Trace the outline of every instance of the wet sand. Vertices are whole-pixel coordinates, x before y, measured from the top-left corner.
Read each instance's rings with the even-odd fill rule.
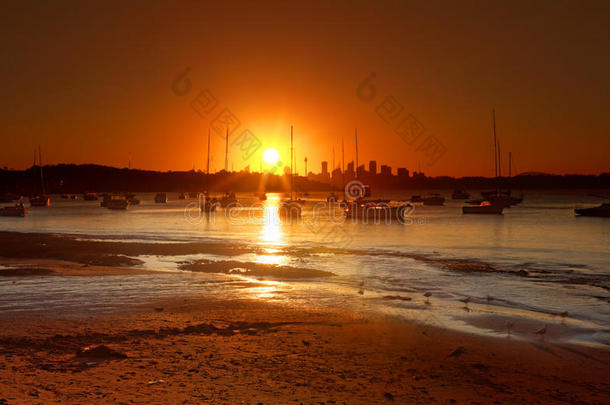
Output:
[[[221,301],[199,298],[181,298],[150,303],[127,313],[78,318],[53,315],[38,317],[3,316],[0,337],[0,403],[74,403],[110,401],[118,403],[424,403],[607,403],[610,398],[610,387],[607,378],[610,367],[610,352],[598,349],[546,344],[543,340],[533,343],[478,337],[390,319],[376,320],[335,311],[311,311],[247,300]],[[82,349],[103,344],[122,356],[98,357],[76,356]]]
[[[539,337],[527,342],[510,337],[494,338],[462,333],[392,318],[330,309],[318,310],[253,300],[219,300],[201,296],[170,298],[127,307],[123,311],[93,315],[75,312],[67,315],[42,311],[35,315],[0,312],[0,403],[88,403],[92,402],[137,403],[317,403],[507,403],[610,403],[610,351],[602,348],[553,343]],[[137,264],[125,255],[157,254],[175,244],[128,244],[86,241],[58,236],[0,233],[1,264],[4,277],[74,275],[98,276],[139,273],[146,270],[125,266]],[[177,247],[183,251],[234,250],[233,246],[201,243]],[[210,262],[195,262],[196,271],[212,271]],[[249,271],[268,273],[269,267],[248,266]],[[227,264],[216,270],[221,274],[234,265]]]

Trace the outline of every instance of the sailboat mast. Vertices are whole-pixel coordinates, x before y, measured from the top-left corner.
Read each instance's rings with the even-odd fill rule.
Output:
[[[207,150],[206,173],[206,188],[205,192],[209,194],[209,186],[210,166],[210,128],[208,129]]]
[[[45,193],[44,181],[43,174],[43,169],[41,155],[41,148],[39,144],[38,151],[39,157],[40,173],[41,185],[42,195],[46,194]]]
[[[496,128],[495,113],[495,109],[493,109],[493,125],[494,145],[494,163],[495,177],[498,177],[498,169],[497,150],[497,141]]]
[[[225,155],[225,171],[228,172],[228,142],[229,136],[228,132],[228,128],[227,126],[226,133],[226,138]]]
[[[356,157],[355,161],[356,165],[355,170],[355,178],[358,179],[358,144],[357,131],[357,127],[355,130],[355,147]]]
[[[498,140],[498,174],[500,179],[502,177],[502,173],[501,156],[500,142]]]
[[[342,189],[344,192],[344,200],[345,198],[345,183],[344,178],[345,170],[344,151],[344,138],[342,134],[342,142],[341,146],[342,160],[341,170],[342,176]]]
[[[209,177],[210,171],[210,128],[208,131],[207,150],[207,155],[206,172]]]
[[[508,176],[509,178],[512,177],[512,152],[509,152],[509,169]]]
[[[293,146],[293,127],[291,124],[291,160],[290,179],[290,199],[293,200],[293,156],[294,151]]]

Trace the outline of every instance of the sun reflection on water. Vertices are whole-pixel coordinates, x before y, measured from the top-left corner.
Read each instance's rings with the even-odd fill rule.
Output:
[[[273,265],[286,265],[288,262],[288,257],[283,255],[261,255],[256,257],[256,262],[259,263]]]
[[[260,238],[262,244],[271,245],[285,244],[283,237],[278,210],[280,198],[277,194],[272,196],[269,196],[265,203],[263,214],[263,226]]]
[[[244,277],[244,279],[251,283],[255,285],[255,286],[245,289],[248,295],[255,299],[271,299],[276,298],[277,293],[281,292],[282,287],[286,287],[286,284],[279,281],[271,280],[261,280],[250,278]]]

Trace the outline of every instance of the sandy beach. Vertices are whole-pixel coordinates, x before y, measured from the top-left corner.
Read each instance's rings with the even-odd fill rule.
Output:
[[[191,297],[155,302],[129,312],[96,317],[66,318],[55,316],[24,318],[19,316],[3,317],[4,328],[0,336],[0,403],[74,403],[93,402],[138,403],[327,403],[546,403],[607,403],[610,393],[607,377],[610,366],[610,353],[604,350],[551,345],[541,341],[532,343],[477,337],[390,319],[372,320],[347,313],[310,311],[251,301],[220,301]],[[103,353],[97,357],[77,356],[79,350],[103,345],[125,356]]]
[[[446,330],[432,325],[329,308],[321,310],[248,299],[227,300],[195,295],[158,299],[110,313],[39,313],[31,315],[12,312],[0,314],[0,403],[228,403],[262,404],[283,403],[309,404],[376,403],[607,403],[610,398],[610,350],[549,342],[542,336],[526,342],[507,335],[499,339]],[[170,248],[166,245],[150,246],[77,241],[70,238],[42,235],[26,236],[32,243],[17,250],[19,235],[5,236],[16,245],[3,249],[0,274],[5,279],[29,277],[81,276],[100,277],[121,274],[146,274],[146,270],[130,266],[137,262],[121,254]],[[268,268],[253,266],[254,275],[269,275]],[[210,272],[211,263],[197,263],[201,271]]]

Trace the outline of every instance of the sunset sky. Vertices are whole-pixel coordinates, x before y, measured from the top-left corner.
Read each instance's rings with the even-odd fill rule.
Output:
[[[610,171],[610,3],[601,1],[445,2],[374,1],[274,2],[70,2],[4,3],[0,18],[4,34],[0,37],[2,98],[0,112],[2,127],[0,165],[21,169],[32,165],[34,147],[41,145],[44,163],[94,163],[125,167],[131,158],[133,168],[162,170],[183,170],[204,168],[208,128],[216,116],[227,107],[241,123],[229,140],[248,128],[262,143],[261,151],[245,161],[240,151],[232,146],[229,165],[237,170],[249,164],[257,171],[263,149],[277,148],[284,163],[289,164],[290,125],[294,125],[297,168],[303,174],[303,157],[308,156],[310,170],[319,171],[322,159],[332,163],[332,147],[340,163],[341,137],[345,137],[346,162],[354,157],[354,128],[358,127],[360,163],[375,159],[380,163],[416,170],[419,162],[427,175],[493,175],[492,134],[492,108],[496,109],[498,134],[503,155],[512,150],[516,172],[597,173]],[[410,146],[394,130],[402,118],[411,115],[426,129]],[[447,150],[433,165],[417,145],[431,135]],[[219,103],[207,116],[199,116],[190,103],[204,89]],[[404,107],[396,118],[386,123],[376,110],[388,95]],[[213,169],[224,168],[224,139],[213,133]],[[358,96],[357,88],[373,71],[376,94],[369,102]],[[179,96],[171,86],[188,66],[191,91]]]

